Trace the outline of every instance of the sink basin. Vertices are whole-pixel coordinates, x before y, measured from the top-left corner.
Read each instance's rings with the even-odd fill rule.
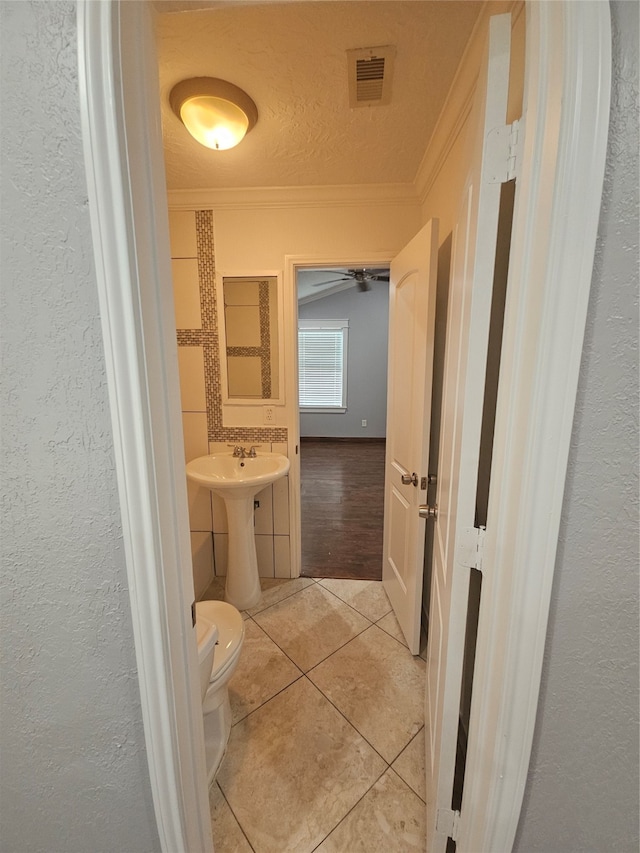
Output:
[[[223,498],[226,510],[228,531],[228,550],[225,600],[241,610],[255,606],[261,599],[261,588],[258,570],[254,533],[254,497],[261,490],[288,473],[290,466],[290,460],[282,454],[268,453],[250,457],[241,458],[226,454],[215,454],[194,459],[187,464],[186,471],[188,479],[212,491]]]
[[[236,497],[250,497],[288,472],[290,465],[289,459],[283,455],[276,454],[262,454],[255,457],[238,458],[228,454],[216,454],[196,458],[187,464],[186,472],[189,479],[224,496],[230,492],[234,492]]]

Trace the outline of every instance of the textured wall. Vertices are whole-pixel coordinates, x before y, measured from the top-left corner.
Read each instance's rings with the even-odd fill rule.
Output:
[[[28,851],[136,853],[158,849],[144,745],[119,510],[80,133],[76,46],[76,8],[72,2],[2,2],[2,291],[2,569],[2,756],[1,849],[7,853]]]
[[[611,7],[614,39],[612,110],[604,194],[569,465],[533,756],[515,850],[519,853],[549,853],[638,851],[638,413],[638,5],[633,2],[614,2]]]

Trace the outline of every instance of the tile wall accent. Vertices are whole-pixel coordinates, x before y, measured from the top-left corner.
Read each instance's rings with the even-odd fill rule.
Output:
[[[217,310],[215,291],[215,257],[213,241],[213,211],[195,211],[197,250],[202,318],[203,343],[205,351],[205,381],[207,400],[207,408],[209,441],[248,442],[255,444],[262,442],[287,442],[287,428],[237,427],[223,427],[222,414],[220,356]],[[178,345],[182,345],[178,336]]]
[[[222,420],[220,353],[215,292],[215,257],[213,239],[213,215],[211,211],[171,211],[170,216],[171,247],[185,447],[185,461],[222,449],[227,452],[227,445],[238,443],[258,445],[265,449],[287,454],[287,430],[283,428],[224,428]],[[201,487],[188,482],[188,493],[195,594],[199,599],[215,575],[226,575],[226,515],[223,502]],[[257,495],[261,507],[256,512],[256,542],[259,571],[262,577],[289,578],[290,572],[288,478],[284,478]],[[268,322],[268,303],[260,312],[261,327]],[[184,328],[187,322],[194,323],[192,328]]]

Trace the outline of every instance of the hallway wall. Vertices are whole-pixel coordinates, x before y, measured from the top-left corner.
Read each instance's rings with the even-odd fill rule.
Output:
[[[76,5],[72,2],[2,2],[2,190],[2,445],[2,627],[1,786],[0,835],[2,849],[14,853],[104,853],[160,850],[146,759],[123,542],[81,139],[76,52]]]
[[[613,35],[613,83],[607,168],[570,455],[533,753],[515,850],[519,853],[638,851],[638,835],[638,420],[638,4],[630,2],[611,3]]]

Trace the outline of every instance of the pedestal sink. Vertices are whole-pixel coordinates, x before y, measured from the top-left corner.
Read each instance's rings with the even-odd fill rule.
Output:
[[[223,498],[226,507],[228,526],[228,561],[225,600],[241,610],[254,606],[260,601],[261,591],[257,562],[254,533],[253,501],[256,494],[268,485],[287,474],[290,466],[289,459],[281,454],[272,453],[242,458],[228,454],[215,454],[196,458],[186,465],[187,477],[192,481],[211,490]]]

